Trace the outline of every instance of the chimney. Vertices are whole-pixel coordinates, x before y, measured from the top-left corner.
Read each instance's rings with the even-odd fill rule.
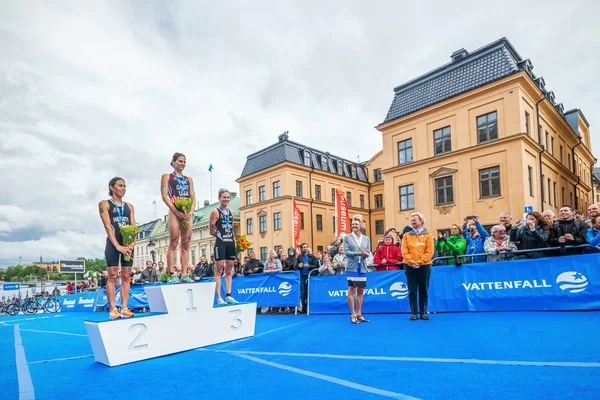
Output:
[[[168,215],[164,215],[164,221],[166,224],[167,220]]]
[[[280,142],[286,141],[288,140],[288,136],[289,132],[287,131],[286,131],[279,135],[278,140]]]
[[[461,48],[453,53],[451,56],[452,62],[456,62],[461,60],[467,57],[470,54],[463,48]]]
[[[204,200],[203,204],[205,208],[206,207],[210,205],[210,204],[209,200]]]

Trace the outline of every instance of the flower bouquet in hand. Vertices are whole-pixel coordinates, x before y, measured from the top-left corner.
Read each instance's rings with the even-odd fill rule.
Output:
[[[236,242],[236,253],[239,253],[245,251],[251,247],[252,243],[248,241],[245,234],[244,234],[239,237],[238,238]]]
[[[184,214],[188,214],[191,212],[193,203],[191,198],[185,198],[179,197],[175,199],[174,204],[177,209],[178,210]],[[189,223],[187,220],[183,220],[183,226],[184,230],[188,230],[189,228]]]
[[[123,246],[127,247],[132,244],[135,240],[139,230],[139,227],[136,225],[123,225],[119,227],[122,236],[123,242]],[[131,261],[131,256],[125,255],[124,257],[125,261]]]

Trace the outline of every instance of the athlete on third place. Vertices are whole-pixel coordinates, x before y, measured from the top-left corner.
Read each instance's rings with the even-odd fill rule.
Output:
[[[217,300],[217,305],[235,304],[238,302],[231,296],[232,282],[232,272],[236,256],[235,247],[236,247],[233,229],[234,212],[227,208],[230,201],[230,192],[225,189],[219,189],[218,196],[221,205],[217,209],[213,210],[210,216],[210,234],[216,237],[214,248],[215,268],[214,270],[215,288]],[[224,302],[221,295],[221,277],[223,273],[223,267],[225,270],[225,277],[226,297]]]
[[[133,250],[136,243],[136,239],[130,246],[123,246],[123,239],[119,227],[122,225],[135,225],[134,208],[130,203],[124,202],[123,198],[126,192],[126,185],[124,180],[119,177],[113,177],[109,183],[109,191],[110,199],[100,201],[99,206],[99,213],[107,235],[105,251],[105,256],[107,264],[108,278],[106,285],[106,292],[110,311],[109,318],[114,319],[122,317],[127,318],[135,316],[127,307],[130,284],[131,267],[133,262]],[[122,307],[120,313],[115,304],[116,284],[118,275],[119,257],[121,262],[121,295]],[[123,256],[129,256],[132,258],[128,262]]]
[[[172,158],[171,165],[174,169],[174,172],[170,174],[164,174],[161,179],[161,194],[163,201],[169,209],[168,220],[168,226],[170,239],[170,243],[167,254],[167,264],[169,275],[168,283],[173,283],[182,282],[189,283],[194,282],[188,274],[182,274],[180,278],[174,270],[176,251],[179,243],[181,244],[180,257],[180,263],[184,272],[189,264],[190,254],[190,244],[192,233],[192,226],[195,203],[195,195],[194,186],[192,178],[183,175],[183,171],[186,166],[186,157],[181,153],[175,153]],[[192,204],[190,212],[186,214],[182,213],[176,208],[174,203],[176,198],[192,198]],[[183,221],[188,221],[188,229],[184,230],[183,225]]]

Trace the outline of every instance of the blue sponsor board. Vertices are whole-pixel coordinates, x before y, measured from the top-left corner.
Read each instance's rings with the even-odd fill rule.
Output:
[[[450,266],[440,266],[432,268],[429,292],[428,311],[443,312],[478,311],[539,310],[583,310],[600,309],[600,258],[600,254],[589,254],[530,260],[517,260],[504,262],[469,264],[460,267]],[[368,274],[363,309],[364,313],[383,312],[409,312],[408,293],[404,271],[389,271]],[[347,313],[347,284],[345,275],[324,276],[310,279],[310,313],[321,314]]]
[[[146,308],[148,307],[148,303],[145,291],[144,286],[152,285],[159,285],[162,283],[152,283],[142,286],[140,285],[134,285],[130,286],[129,296],[128,303],[128,307],[133,309]],[[98,299],[96,303],[96,308],[109,308],[108,299],[107,300],[106,290],[102,289],[98,295]],[[121,287],[117,285],[116,290],[115,301],[117,307],[121,307]]]
[[[17,291],[21,289],[21,284],[17,282],[18,283],[3,283],[2,289],[4,290],[2,291],[8,291],[17,290]]]
[[[258,307],[295,307],[299,305],[300,293],[300,276],[298,271],[291,273],[274,273],[239,276],[234,277],[232,281],[232,296],[238,301],[244,303],[256,302]],[[225,287],[224,278],[222,278],[221,289],[222,297],[225,298]]]
[[[78,294],[62,296],[57,296],[61,304],[61,312],[78,312],[93,311],[97,295],[97,292],[87,292]]]

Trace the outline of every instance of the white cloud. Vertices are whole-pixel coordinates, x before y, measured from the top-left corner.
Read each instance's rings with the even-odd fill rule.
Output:
[[[11,237],[8,259],[17,259],[16,244],[34,237],[36,249],[21,248],[24,257],[35,258],[47,238],[68,240],[59,231],[81,232],[90,240],[103,232],[96,210],[98,201],[107,197],[107,182],[116,174],[128,180],[127,200],[134,204],[140,223],[154,218],[153,200],[159,199],[159,176],[168,171],[171,153],[182,150],[189,157],[186,173],[195,178],[198,201],[211,198],[207,165],[214,163],[213,192],[220,187],[234,188],[248,154],[275,142],[282,131],[290,131],[290,139],[351,159],[367,160],[381,148],[380,135],[373,127],[382,121],[391,102],[394,87],[449,61],[450,54],[461,47],[472,50],[506,35],[523,56],[531,59],[536,69],[566,108],[581,108],[594,128],[596,110],[600,107],[598,74],[600,53],[595,17],[600,9],[596,2],[510,2],[491,12],[487,4],[469,1],[435,4],[413,4],[385,1],[374,5],[357,1],[314,5],[288,1],[226,4],[184,1],[113,2],[33,1],[4,3],[0,15],[0,151],[0,205],[19,208],[0,214],[0,234],[23,235]],[[89,256],[101,256],[102,238]],[[158,201],[158,218],[167,208]],[[593,146],[600,155],[599,139]]]

